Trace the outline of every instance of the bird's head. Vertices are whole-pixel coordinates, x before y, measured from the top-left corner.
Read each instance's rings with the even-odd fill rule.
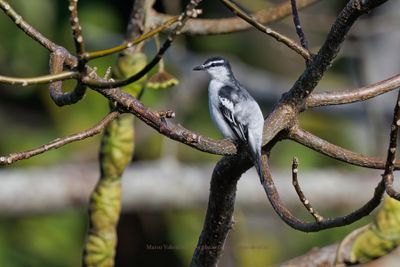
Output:
[[[232,77],[232,73],[231,68],[229,62],[225,59],[221,57],[213,57],[208,59],[201,65],[194,67],[193,70],[197,71],[202,70],[207,71],[213,79],[221,80],[222,81],[230,79]]]

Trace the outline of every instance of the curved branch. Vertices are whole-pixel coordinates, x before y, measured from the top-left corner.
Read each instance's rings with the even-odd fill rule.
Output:
[[[340,91],[332,92],[328,92],[312,93],[306,100],[305,104],[306,108],[310,108],[331,105],[338,105],[352,103],[360,101],[363,101],[388,92],[400,87],[400,74],[397,75],[382,81],[356,89],[349,89]]]
[[[22,152],[13,153],[8,155],[9,156],[4,156],[0,157],[0,165],[12,164],[17,161],[30,158],[39,154],[49,151],[49,150],[59,148],[65,145],[73,142],[78,141],[91,137],[100,133],[108,124],[110,122],[117,117],[120,113],[116,111],[112,111],[93,127],[78,133],[67,136],[62,138],[58,138],[54,140],[49,143],[34,149]]]
[[[288,138],[313,150],[338,160],[357,166],[375,169],[385,169],[385,161],[382,159],[367,156],[360,154],[354,152],[328,142],[302,129],[297,125],[296,125],[290,129],[288,133]],[[396,161],[395,165],[395,169],[400,169],[400,161]]]
[[[385,190],[385,185],[382,179],[375,189],[373,197],[363,206],[347,215],[333,218],[329,218],[314,222],[304,222],[292,215],[290,211],[286,208],[281,200],[278,192],[275,186],[269,169],[267,156],[263,153],[262,160],[262,164],[263,178],[261,182],[269,200],[275,211],[279,215],[282,220],[294,229],[306,232],[314,232],[326,229],[348,225],[370,214],[380,203]]]
[[[234,18],[212,19],[190,19],[181,32],[193,35],[204,35],[223,34],[247,30],[252,28],[251,25],[239,18],[233,17]],[[250,15],[261,24],[267,24],[281,19],[291,14],[291,9],[290,0],[284,3],[271,8],[264,9]],[[153,11],[150,23],[153,25],[158,25],[163,23],[172,17],[172,16]],[[304,8],[319,1],[320,0],[298,0],[298,8]]]
[[[82,99],[85,94],[86,90],[86,86],[79,81],[75,88],[70,92],[64,93],[62,90],[62,81],[61,80],[53,82],[49,85],[50,95],[53,101],[59,106],[69,105],[77,102]],[[64,67],[64,62],[69,53],[65,48],[60,47],[56,51],[51,53],[50,58],[50,74],[56,74],[62,72]]]

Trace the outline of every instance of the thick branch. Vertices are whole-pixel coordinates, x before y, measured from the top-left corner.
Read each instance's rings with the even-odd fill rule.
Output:
[[[191,131],[178,124],[175,124],[161,116],[158,113],[151,110],[145,106],[138,100],[130,95],[118,89],[98,89],[98,92],[105,96],[111,101],[117,104],[117,107],[122,109],[125,112],[129,112],[133,114],[148,125],[167,137],[208,153],[226,155],[232,155],[236,153],[236,147],[230,140],[215,140]]]
[[[357,166],[376,169],[385,169],[385,161],[382,159],[371,157],[356,153],[330,143],[304,130],[297,126],[290,128],[288,136],[291,140],[295,141],[320,153],[341,161]],[[400,163],[398,160],[395,164],[395,169],[400,169]]]
[[[399,74],[392,77],[374,84],[368,85],[367,86],[355,89],[350,89],[332,92],[312,93],[306,100],[305,106],[308,108],[331,105],[338,105],[352,103],[367,100],[374,97],[388,92],[400,87],[400,74]]]
[[[306,97],[312,92],[336,56],[346,35],[356,20],[362,15],[368,12],[377,6],[387,1],[388,0],[372,0],[368,1],[354,0],[348,2],[335,21],[323,45],[316,56],[313,57],[309,65],[290,90],[286,97],[286,101],[298,107],[303,105]]]
[[[190,19],[182,30],[183,33],[194,35],[202,35],[221,34],[247,30],[252,28],[251,25],[239,18],[235,17],[234,18],[214,19]],[[271,8],[261,10],[251,15],[257,21],[262,24],[267,24],[281,19],[291,14],[291,6],[289,1]],[[163,23],[172,17],[172,16],[159,13],[155,12],[151,17],[151,25],[158,25]],[[315,3],[320,0],[298,0],[298,7],[303,8]]]
[[[17,161],[29,158],[48,151],[52,149],[56,149],[73,142],[82,140],[92,136],[96,135],[102,131],[107,125],[110,122],[120,114],[119,112],[113,111],[106,116],[98,123],[94,126],[84,131],[61,138],[57,138],[49,143],[34,149],[22,152],[13,153],[7,156],[0,157],[0,165],[11,164]]]
[[[234,223],[232,215],[234,210],[236,194],[236,185],[240,177],[241,167],[236,165],[237,166],[231,164],[232,160],[224,159],[219,161],[214,171],[212,177],[210,189],[210,193],[207,211],[202,232],[198,241],[190,267],[212,266],[216,266],[224,247],[225,241],[229,231],[233,227]],[[231,159],[236,158],[240,156],[232,156]],[[230,176],[224,176],[227,171]],[[225,178],[230,177],[229,180]]]

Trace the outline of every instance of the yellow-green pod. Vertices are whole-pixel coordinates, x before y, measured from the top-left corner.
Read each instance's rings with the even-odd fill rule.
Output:
[[[113,70],[115,78],[120,79],[125,79],[135,74],[141,70],[146,66],[147,62],[147,58],[145,54],[140,52],[123,51],[125,52],[120,53],[116,64]],[[143,86],[143,84],[147,78],[147,74],[141,78],[133,83],[130,84],[123,87],[123,90],[132,95],[135,96],[139,93]]]
[[[351,262],[356,263],[364,263],[388,254],[400,244],[400,202],[392,198],[386,197],[381,208],[368,228],[357,236],[352,245],[351,250]]]

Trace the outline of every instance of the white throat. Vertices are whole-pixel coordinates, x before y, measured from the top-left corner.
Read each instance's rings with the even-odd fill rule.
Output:
[[[226,67],[220,66],[218,67],[214,67],[207,69],[207,71],[210,75],[213,80],[217,80],[221,82],[226,82],[231,80],[232,79],[232,75],[230,71]]]

